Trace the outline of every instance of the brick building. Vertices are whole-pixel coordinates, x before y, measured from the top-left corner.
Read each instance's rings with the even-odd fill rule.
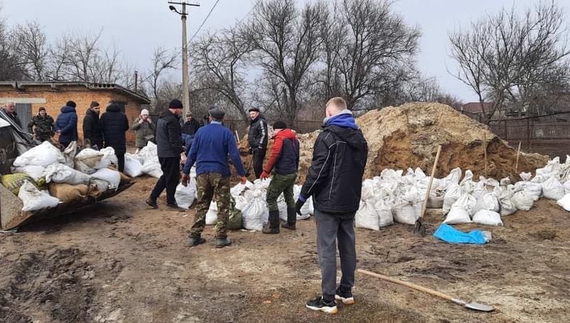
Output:
[[[97,101],[102,106],[101,114],[105,112],[106,106],[112,102],[121,105],[131,125],[143,108],[147,108],[151,101],[146,97],[115,84],[99,83],[65,82],[0,82],[0,106],[7,101],[14,101],[16,105],[16,110],[23,126],[27,130],[27,126],[33,115],[37,115],[39,107],[45,107],[48,114],[55,119],[59,115],[61,107],[69,100],[76,102],[77,107],[79,139],[83,139],[82,129],[83,119],[91,101]],[[127,141],[133,143],[135,139],[135,133],[130,129],[127,133]]]

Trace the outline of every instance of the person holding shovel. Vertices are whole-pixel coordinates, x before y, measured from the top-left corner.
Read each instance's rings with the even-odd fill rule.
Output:
[[[322,278],[322,295],[306,303],[306,307],[312,310],[328,313],[337,313],[335,299],[341,301],[345,304],[354,304],[352,289],[354,282],[356,259],[354,224],[355,213],[359,208],[363,175],[367,159],[368,145],[351,112],[347,107],[345,100],[338,96],[329,100],[326,105],[326,117],[324,121],[324,128],[317,138],[314,145],[312,163],[295,207],[298,214],[306,200],[312,195],[315,207],[315,216],[317,227],[317,249]],[[337,241],[340,256],[342,277],[338,288],[336,288],[336,255]]]
[[[297,171],[299,164],[299,149],[300,145],[295,133],[287,127],[286,123],[282,121],[278,121],[273,124],[274,134],[274,144],[268,161],[260,178],[266,180],[273,169],[274,174],[267,191],[266,199],[269,210],[269,223],[263,228],[262,232],[268,234],[276,234],[280,232],[279,227],[279,211],[277,203],[278,198],[283,192],[287,206],[287,222],[281,226],[291,230],[296,230],[296,222],[295,203],[293,193],[293,189],[297,175]]]

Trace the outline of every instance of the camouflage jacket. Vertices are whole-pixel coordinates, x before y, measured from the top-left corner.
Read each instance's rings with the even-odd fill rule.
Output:
[[[34,116],[31,121],[28,125],[28,132],[33,133],[37,135],[53,135],[54,131],[54,120],[51,116],[47,115],[44,117],[38,114],[38,115]],[[35,132],[32,131],[35,126]]]

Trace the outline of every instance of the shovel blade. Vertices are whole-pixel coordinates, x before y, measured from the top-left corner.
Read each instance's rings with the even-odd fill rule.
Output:
[[[422,223],[421,219],[418,219],[415,224],[413,232],[416,236],[417,235],[424,237],[426,236],[426,228],[424,224]]]
[[[463,306],[469,309],[478,311],[487,312],[491,312],[495,310],[492,306],[487,305],[478,303],[470,302],[472,303],[467,303]]]

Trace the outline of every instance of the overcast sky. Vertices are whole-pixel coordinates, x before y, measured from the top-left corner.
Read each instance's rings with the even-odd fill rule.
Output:
[[[9,26],[35,20],[43,26],[50,40],[70,31],[95,34],[102,28],[103,32],[101,41],[104,46],[114,45],[126,59],[143,72],[149,67],[154,48],[160,46],[166,48],[180,48],[181,38],[181,25],[179,16],[169,11],[167,0],[99,0],[95,1],[73,0],[0,0],[3,5],[2,14]],[[428,76],[435,76],[444,90],[466,101],[475,100],[475,95],[464,85],[446,71],[457,71],[450,56],[448,33],[461,27],[468,27],[470,22],[488,13],[498,12],[504,5],[509,8],[514,4],[522,10],[536,4],[538,0],[399,0],[393,6],[394,10],[403,16],[407,24],[419,26],[423,35],[420,42],[419,69]],[[219,0],[218,4],[200,32],[228,27],[247,16],[255,0]],[[188,38],[192,36],[206,17],[216,0],[202,0],[199,7],[189,7]],[[557,0],[566,11],[567,21],[570,21],[570,0]],[[301,4],[308,0],[297,0]]]

